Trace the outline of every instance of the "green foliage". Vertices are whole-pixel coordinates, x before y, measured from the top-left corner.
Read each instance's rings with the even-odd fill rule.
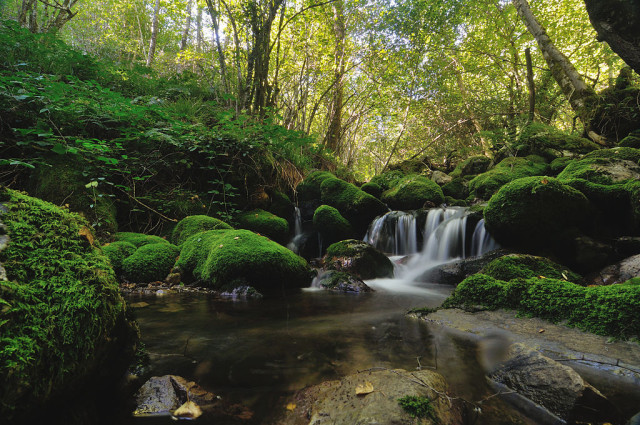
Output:
[[[334,243],[328,247],[324,260],[325,268],[329,270],[345,271],[353,274],[362,279],[372,279],[382,277],[389,277],[393,276],[393,264],[384,254],[365,242],[353,239],[348,239]]]
[[[117,241],[102,246],[102,251],[109,259],[113,268],[114,272],[118,275],[122,273],[122,266],[125,259],[134,254],[137,249],[137,247],[131,243],[126,241]]]
[[[429,398],[421,396],[405,396],[398,399],[398,402],[405,412],[407,412],[411,417],[428,419],[437,423],[437,419],[435,410]]]
[[[172,232],[171,239],[172,243],[179,246],[190,237],[197,233],[209,230],[224,229],[231,229],[232,226],[218,219],[204,215],[197,215],[193,216],[189,216],[181,220],[174,228]]]
[[[459,307],[467,308],[481,306],[488,309],[509,308],[555,322],[561,321],[571,326],[600,335],[606,335],[622,339],[634,338],[640,334],[640,319],[637,314],[640,304],[640,285],[617,285],[584,287],[562,280],[535,277],[526,279],[518,278],[508,281],[498,280],[484,274],[475,274],[461,282],[451,296],[443,304],[444,308]]]
[[[511,182],[500,189],[490,200],[484,211],[485,224],[488,230],[496,240],[507,246],[521,247],[528,250],[545,249],[560,249],[557,243],[561,242],[569,229],[585,227],[588,219],[589,205],[586,197],[580,192],[554,178],[540,177],[525,177]]]
[[[0,413],[8,422],[28,414],[28,410],[55,396],[61,396],[71,388],[78,391],[82,382],[100,369],[109,370],[127,359],[126,355],[117,351],[135,342],[135,331],[125,317],[125,306],[108,259],[82,235],[88,231],[88,223],[80,217],[53,205],[4,188],[0,194],[9,210],[2,217],[12,241],[0,255],[0,261],[7,270],[9,280],[0,284],[0,326],[2,330],[0,341],[0,378],[4,384],[0,388]],[[107,359],[108,352],[122,357]],[[120,373],[126,369],[124,364],[122,369],[113,372]]]
[[[307,201],[316,199],[320,199],[321,193],[320,187],[323,181],[330,178],[335,178],[334,174],[324,171],[314,171],[305,178],[296,188],[298,199],[301,201]]]
[[[229,289],[235,286],[251,286],[265,294],[274,294],[284,289],[297,288],[308,286],[311,280],[311,271],[305,260],[284,247],[264,237],[247,230],[213,230],[193,235],[183,244],[179,259],[176,264],[183,272],[191,274],[193,278],[207,282],[213,289]]]
[[[246,229],[266,236],[279,243],[285,243],[288,238],[289,230],[288,221],[269,212],[259,209],[245,212],[236,215],[235,220],[238,224],[238,228]]]
[[[119,232],[114,236],[116,241],[122,241],[127,242],[132,244],[138,248],[145,245],[149,244],[153,244],[164,243],[168,244],[169,242],[162,238],[158,236],[132,232]]]
[[[442,190],[438,184],[423,176],[422,175],[409,175],[399,180],[395,186],[384,192],[381,198],[383,202],[387,203],[391,209],[398,210],[409,210],[422,208],[426,201],[438,206],[444,202],[444,196]]]
[[[327,178],[321,182],[321,201],[325,204],[332,206],[338,210],[342,216],[348,220],[357,234],[364,233],[370,223],[375,217],[384,213],[387,209],[381,201],[352,184],[336,178]]]
[[[539,155],[548,159],[552,160],[561,155],[568,153],[573,155],[584,154],[591,152],[600,148],[597,144],[587,139],[572,134],[568,134],[548,125],[538,122],[533,122],[528,124],[522,130],[515,145],[511,148],[521,156],[528,155]]]
[[[313,216],[313,224],[315,229],[319,232],[322,237],[323,244],[327,245],[335,242],[353,237],[353,231],[349,222],[341,215],[337,209],[327,205],[322,205],[316,209]]]
[[[504,185],[515,179],[531,176],[544,175],[549,167],[544,159],[538,156],[533,155],[525,158],[510,157],[503,160],[490,170],[477,176],[469,182],[469,190],[475,197],[487,200]]]
[[[122,271],[124,276],[128,281],[136,283],[142,283],[153,282],[162,280],[168,275],[176,261],[180,251],[177,247],[164,241],[164,243],[151,243],[141,246],[130,256],[123,260],[122,265]]]
[[[505,281],[520,278],[543,277],[570,281],[575,283],[579,283],[583,282],[583,278],[578,274],[573,272],[569,269],[558,264],[546,258],[529,255],[519,254],[511,254],[500,257],[494,260],[484,267],[481,273],[492,277],[496,279]]]

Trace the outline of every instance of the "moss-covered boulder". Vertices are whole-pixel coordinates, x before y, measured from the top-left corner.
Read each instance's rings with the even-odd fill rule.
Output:
[[[384,192],[381,198],[391,209],[398,210],[412,210],[422,208],[425,203],[430,203],[436,206],[444,203],[444,195],[439,185],[426,177],[419,175],[410,175],[403,178],[392,188]]]
[[[0,416],[3,423],[45,423],[52,410],[42,408],[42,404],[55,400],[75,400],[72,404],[56,403],[57,417],[71,416],[68,410],[74,409],[76,414],[93,401],[87,399],[96,394],[96,388],[106,389],[120,379],[132,358],[138,335],[136,326],[129,318],[108,258],[95,246],[92,234],[87,222],[79,216],[46,202],[6,189],[0,189],[0,201],[7,210],[0,209],[0,219],[5,225],[10,240],[8,246],[0,252],[0,262],[6,270],[8,281],[0,281],[0,381]],[[37,419],[31,418],[38,415],[44,416]]]
[[[269,212],[260,209],[239,213],[235,218],[239,228],[246,229],[266,236],[279,243],[285,244],[289,237],[289,226],[288,221]]]
[[[379,186],[384,190],[387,190],[395,186],[400,180],[406,176],[406,174],[400,170],[396,170],[390,171],[374,176],[369,183],[375,184]]]
[[[575,159],[568,157],[560,157],[551,161],[549,168],[549,173],[554,176],[556,176],[566,168],[569,163],[575,161]]]
[[[349,222],[341,215],[337,209],[327,205],[323,205],[316,209],[313,218],[313,224],[316,231],[321,235],[323,244],[326,246],[338,241],[351,238],[353,237],[353,230]]]
[[[600,146],[592,141],[576,135],[563,132],[555,128],[539,122],[532,122],[523,129],[517,141],[511,149],[517,152],[520,156],[533,155],[538,155],[543,157],[550,161],[559,157],[573,157],[600,149]]]
[[[195,215],[193,216],[189,216],[179,221],[172,231],[171,240],[173,244],[180,245],[187,239],[197,233],[209,230],[224,229],[231,229],[232,226],[216,218],[204,215]]]
[[[367,182],[369,183],[366,183],[361,186],[361,190],[379,199],[382,194],[383,190],[381,186],[376,183],[372,182]]]
[[[214,289],[229,290],[239,286],[252,286],[265,295],[279,293],[283,290],[308,286],[313,275],[306,261],[286,248],[264,237],[247,230],[213,230],[193,235],[183,245],[176,265],[184,274],[207,284]]]
[[[485,156],[479,155],[470,157],[465,160],[457,165],[455,169],[448,175],[455,178],[462,177],[470,175],[475,175],[480,174],[486,172],[489,168],[491,164],[491,159]]]
[[[145,283],[159,281],[163,280],[169,273],[173,267],[180,252],[177,246],[167,243],[152,243],[140,247],[130,256],[123,260],[122,265],[122,272],[124,276],[128,281],[136,283]]]
[[[332,270],[329,270],[316,278],[314,281],[314,286],[328,290],[337,292],[352,293],[372,292],[373,290],[357,277],[349,273]]]
[[[337,209],[350,223],[357,234],[364,234],[370,223],[375,217],[387,211],[387,209],[381,201],[351,184],[336,178],[324,180],[321,185],[321,201],[325,204],[329,205]]]
[[[484,173],[477,176],[469,182],[469,189],[471,194],[477,198],[488,200],[496,192],[504,185],[513,180],[524,177],[540,175],[545,175],[548,169],[548,165],[543,157],[535,156],[531,156],[524,158],[514,157],[506,158],[499,163],[492,169]]]
[[[444,184],[442,187],[443,194],[459,200],[466,199],[469,195],[468,182],[461,178],[454,178],[451,182]]]
[[[584,227],[587,222],[589,207],[588,201],[582,193],[575,189],[562,183],[556,179],[544,177],[527,177],[512,181],[503,187],[492,197],[484,211],[485,224],[487,229],[498,242],[505,246],[517,247],[529,250],[538,250],[548,248],[554,248],[557,243],[564,240],[567,231],[573,228]]]
[[[586,331],[601,335],[607,335],[623,339],[633,338],[640,335],[640,317],[637,313],[640,309],[640,286],[627,284],[619,285],[584,287],[565,280],[538,277],[513,279],[508,281],[496,279],[485,274],[476,274],[469,277],[459,284],[452,295],[442,305],[446,308],[457,307],[469,309],[485,308],[490,309],[507,308],[555,322],[562,322]]]
[[[296,188],[297,196],[299,201],[309,201],[321,198],[321,190],[320,188],[323,181],[327,179],[336,178],[332,173],[325,171],[314,171],[307,176],[303,181],[298,184]]]
[[[603,184],[610,184],[623,182],[640,179],[640,165],[637,164],[640,160],[640,149],[626,148],[615,148],[611,149],[601,150],[585,156],[583,159],[574,161],[568,164],[566,168],[558,175],[558,179],[562,181],[566,181],[574,179],[583,179],[594,183]]]
[[[290,198],[284,193],[280,191],[276,190],[268,190],[269,198],[269,204],[268,211],[271,213],[287,220],[291,220],[294,216],[295,206],[292,202]]]
[[[349,239],[335,243],[329,246],[323,260],[326,269],[348,272],[362,279],[370,279],[393,276],[393,265],[389,259],[380,251],[363,241],[353,239]]]
[[[170,243],[165,239],[155,235],[149,235],[140,233],[132,232],[119,232],[114,235],[115,241],[122,241],[130,243],[137,247],[140,247],[148,244],[161,243]]]
[[[505,281],[520,278],[525,279],[535,277],[540,277],[551,278],[561,280],[567,280],[576,283],[583,283],[584,279],[579,274],[575,273],[568,268],[554,262],[544,257],[521,254],[509,254],[496,259],[492,261],[480,271],[480,273]]]
[[[102,251],[109,259],[116,275],[120,275],[122,272],[122,265],[124,260],[133,254],[137,250],[136,246],[129,242],[123,241],[116,241],[102,246]]]

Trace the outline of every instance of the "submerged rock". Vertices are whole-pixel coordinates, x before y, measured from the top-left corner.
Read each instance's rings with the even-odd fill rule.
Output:
[[[360,279],[352,274],[333,270],[330,270],[320,275],[314,280],[313,285],[314,286],[333,291],[340,292],[360,293],[363,292],[372,292],[373,290]]]
[[[139,416],[163,414],[172,414],[177,409],[189,401],[194,402],[199,411],[198,405],[207,405],[215,402],[217,398],[214,394],[203,389],[194,382],[188,381],[180,376],[170,375],[166,375],[159,377],[151,377],[138,391],[135,396],[137,406],[134,412],[134,416]],[[193,408],[192,412],[197,411]]]
[[[614,406],[595,388],[586,382],[571,368],[528,348],[522,344],[517,343],[510,346],[507,350],[504,360],[487,373],[491,380],[508,387],[532,401],[543,406],[551,412],[566,421],[589,421],[596,420],[617,423],[618,415]]]
[[[327,252],[323,260],[326,268],[330,270],[342,271],[350,273],[362,279],[370,279],[393,276],[393,265],[389,259],[381,252],[364,241],[350,239],[332,244],[327,250]]]
[[[596,277],[593,279],[593,283],[598,284],[607,284],[605,285],[623,283],[629,280],[640,276],[640,254],[625,259],[615,264],[606,267],[597,273]]]
[[[321,425],[338,424],[361,425],[377,424],[396,425],[408,425],[418,423],[446,425],[462,424],[461,407],[456,400],[449,400],[444,396],[448,389],[444,378],[436,372],[423,370],[414,372],[385,369],[386,370],[367,371],[347,376],[340,380],[325,382],[299,391],[287,407],[288,411],[277,423],[287,425]],[[432,419],[422,420],[414,418],[401,407],[398,400],[407,396],[427,397],[433,409]]]

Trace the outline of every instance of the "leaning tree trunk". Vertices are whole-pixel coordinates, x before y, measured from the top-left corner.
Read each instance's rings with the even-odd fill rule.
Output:
[[[147,66],[151,66],[153,62],[156,48],[157,39],[159,22],[159,18],[160,0],[155,0],[154,13],[152,23],[152,29],[150,43],[146,64]]]
[[[191,18],[192,0],[189,0],[187,4],[187,14],[183,31],[180,46],[180,50],[185,50],[187,46],[189,34],[191,26]]]
[[[511,0],[516,8],[518,13],[523,20],[528,30],[533,36],[537,42],[545,60],[549,67],[552,74],[575,113],[581,120],[585,126],[585,130],[594,141],[600,144],[606,145],[606,140],[590,128],[590,115],[592,103],[596,96],[595,91],[587,85],[570,61],[553,43],[546,31],[533,15],[527,0]]]
[[[623,0],[585,0],[585,4],[591,22],[598,34],[599,39],[607,42],[614,52],[618,54],[636,73],[640,74],[640,5],[637,1]]]
[[[346,27],[342,0],[338,0],[333,3],[334,21],[333,27],[335,39],[334,84],[331,115],[326,137],[326,147],[335,153],[340,155],[342,134],[342,116],[344,85],[345,63],[345,49]]]

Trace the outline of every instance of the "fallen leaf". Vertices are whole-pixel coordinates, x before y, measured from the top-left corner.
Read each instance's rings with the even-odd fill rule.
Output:
[[[78,234],[85,237],[91,246],[95,245],[94,244],[94,239],[93,235],[90,230],[87,226],[83,226],[79,231]]]
[[[541,275],[539,275],[538,278],[542,279],[546,279],[546,277]]]
[[[547,184],[549,183],[548,179],[544,178],[545,179],[541,180],[541,183],[546,185]]]
[[[241,239],[238,237],[234,237],[234,241],[235,240]]]
[[[567,280],[568,280],[568,276],[563,272],[561,274],[564,279]]]
[[[191,401],[187,401],[175,411],[174,410],[173,416],[180,418],[188,418],[195,419],[202,415],[202,411],[199,406],[195,403]]]
[[[294,403],[288,403],[286,407],[286,408],[288,411],[292,411],[296,409],[297,405]]]
[[[541,329],[537,332],[542,333],[546,332],[545,331],[545,329]]]
[[[221,244],[220,243],[219,248],[221,248],[225,245]]]
[[[373,392],[374,388],[372,383],[367,381],[363,384],[360,384],[356,386],[356,395],[365,395]]]

